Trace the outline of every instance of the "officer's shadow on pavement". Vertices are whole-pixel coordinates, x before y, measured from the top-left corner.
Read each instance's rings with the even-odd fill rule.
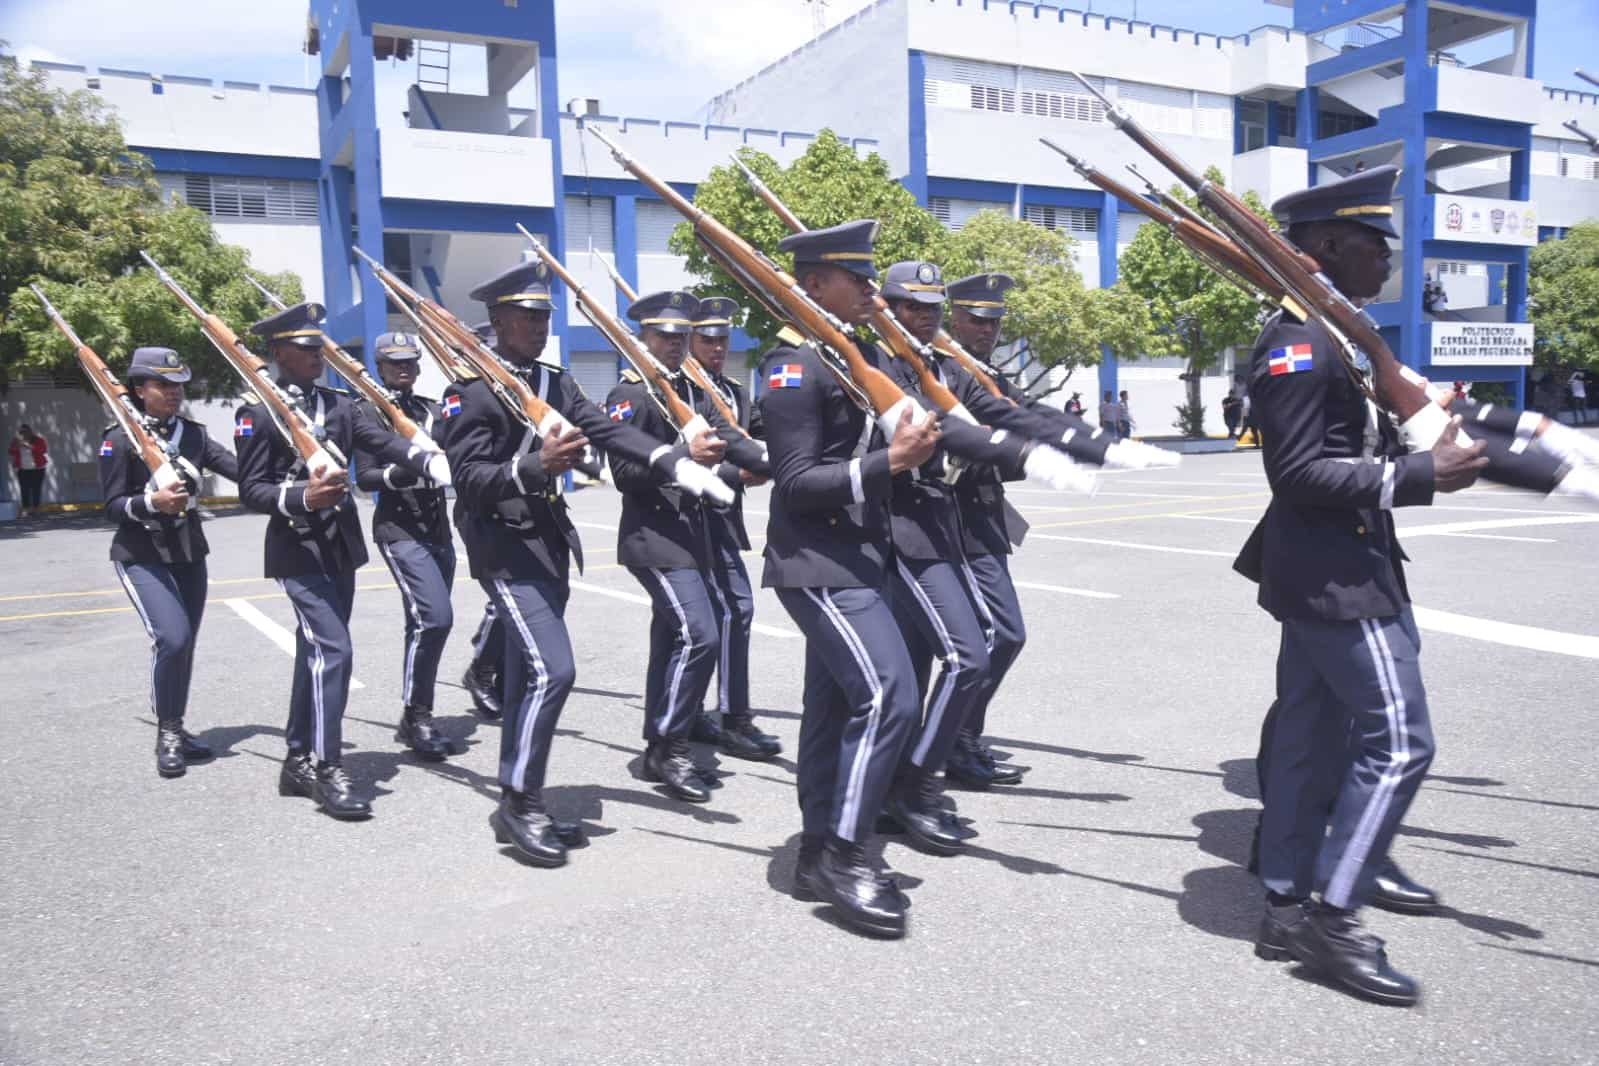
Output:
[[[233,749],[242,742],[257,736],[282,738],[285,731],[281,728],[256,724],[212,727],[196,733],[196,738],[211,748],[215,759],[233,758],[242,752]],[[154,719],[143,715],[133,715],[135,720],[154,728],[157,724]]]

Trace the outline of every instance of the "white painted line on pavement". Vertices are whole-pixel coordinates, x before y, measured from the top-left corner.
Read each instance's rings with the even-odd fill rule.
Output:
[[[296,642],[294,634],[276,623],[248,601],[240,598],[232,598],[221,601],[239,617],[254,627],[292,658],[296,655]],[[364,684],[352,676],[350,683],[350,690],[364,689]]]
[[[1094,599],[1114,599],[1121,598],[1119,594],[1110,593],[1046,584],[1018,581],[1012,581],[1016,587],[1033,590],[1052,592]]]
[[[589,592],[648,607],[653,603],[648,597],[638,594],[606,588],[583,581],[573,580],[568,582],[571,589]],[[783,638],[797,638],[802,635],[798,632],[759,623],[752,623],[751,630],[765,635]]]
[[[1186,548],[1135,542],[1038,533],[1028,533],[1028,539],[1038,539],[1109,546],[1168,553],[1221,557],[1230,559],[1236,556],[1236,552]]]
[[[1448,533],[1443,535],[1451,538],[1472,539],[1529,543],[1539,543],[1546,544],[1557,542],[1551,538],[1522,537],[1498,534],[1474,533]]]
[[[1242,518],[1197,514],[1180,514],[1173,516],[1186,519],[1228,523],[1256,525],[1259,519]]]
[[[1419,627],[1429,631],[1450,634],[1533,650],[1599,660],[1599,637],[1477,618],[1414,605],[1413,614]]]
[[[601,530],[611,532],[618,532],[618,525],[610,524],[573,520],[573,526],[580,528],[587,528]]]
[[[1498,519],[1434,524],[1415,526],[1398,526],[1398,535],[1403,538],[1432,535],[1444,535],[1502,529],[1537,527],[1570,524],[1586,524],[1599,522],[1599,514],[1578,514],[1561,516],[1542,516],[1519,519]]]

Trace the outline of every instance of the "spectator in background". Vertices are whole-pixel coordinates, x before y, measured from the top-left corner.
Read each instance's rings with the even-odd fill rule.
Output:
[[[1116,402],[1113,391],[1104,391],[1102,402],[1099,407],[1099,424],[1102,429],[1111,434],[1113,438],[1120,439],[1120,427],[1122,423],[1122,413],[1120,405]]]
[[[12,466],[15,471],[20,491],[20,514],[26,516],[31,509],[36,510],[40,507],[42,496],[42,486],[48,462],[48,445],[44,437],[35,433],[30,425],[23,423],[11,441],[8,450]]]
[[[1569,402],[1575,424],[1582,425],[1588,420],[1586,416],[1587,406],[1585,376],[1584,371],[1575,371],[1568,380]]]
[[[1243,379],[1241,375],[1236,375],[1222,403],[1222,412],[1227,431],[1228,439],[1234,439],[1239,435],[1242,413],[1242,398],[1244,391]]]
[[[1135,428],[1135,424],[1131,415],[1129,394],[1127,390],[1121,390],[1120,395],[1120,413],[1117,431],[1120,438],[1125,439],[1131,438]]]
[[[1066,412],[1081,418],[1084,413],[1084,406],[1082,402],[1080,392],[1074,392],[1065,406]]]

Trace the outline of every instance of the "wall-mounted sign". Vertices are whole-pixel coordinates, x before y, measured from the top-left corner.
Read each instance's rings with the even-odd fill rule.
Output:
[[[1441,194],[1434,196],[1433,239],[1477,242],[1532,247],[1538,242],[1538,216],[1535,202],[1517,201]]]
[[[1437,365],[1529,366],[1533,361],[1534,327],[1530,324],[1511,323],[1435,322],[1431,324],[1431,362]]]

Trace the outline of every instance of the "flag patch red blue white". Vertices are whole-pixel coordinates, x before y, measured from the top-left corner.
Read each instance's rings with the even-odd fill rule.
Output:
[[[612,421],[619,422],[629,419],[633,416],[633,408],[631,402],[625,400],[610,406],[607,410]]]
[[[800,387],[803,381],[803,364],[784,364],[775,367],[769,372],[768,387],[772,389],[791,388]]]
[[[246,438],[253,436],[253,420],[249,417],[242,417],[236,420],[235,433],[235,438]]]
[[[442,411],[444,418],[448,419],[460,413],[461,407],[460,399],[458,395],[448,395],[443,399],[442,406]]]
[[[1268,354],[1269,375],[1276,376],[1311,370],[1313,365],[1311,344],[1297,344],[1290,346],[1271,350]]]
[[[111,457],[114,453],[114,443],[109,439],[104,439],[98,454],[102,457]]]

